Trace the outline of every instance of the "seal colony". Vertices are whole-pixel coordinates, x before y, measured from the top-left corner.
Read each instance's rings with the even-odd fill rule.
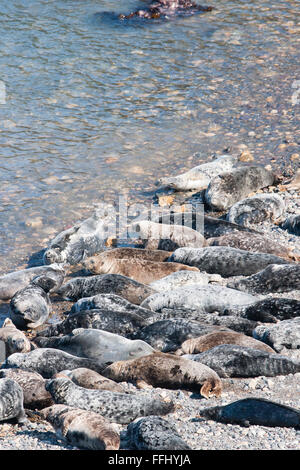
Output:
[[[182,400],[188,400],[196,406],[194,415],[188,413],[188,425],[201,427],[206,420],[245,426],[255,425],[299,428],[299,409],[252,394],[263,395],[263,389],[254,387],[249,380],[296,380],[300,372],[300,265],[299,216],[289,209],[289,186],[280,194],[277,178],[271,170],[258,166],[239,166],[237,158],[223,155],[177,176],[161,178],[157,184],[169,191],[200,190],[204,195],[207,213],[185,212],[185,206],[155,218],[131,223],[127,230],[136,232],[136,247],[111,246],[107,229],[113,221],[111,215],[99,208],[89,218],[58,234],[49,244],[44,255],[44,265],[6,274],[0,277],[0,299],[9,303],[9,316],[0,329],[0,339],[5,347],[0,373],[0,422],[15,420],[21,424],[32,417],[30,410],[53,426],[58,440],[80,449],[99,449],[183,450],[191,448],[187,434],[183,437],[177,429]],[[63,298],[64,311],[59,322],[50,319]],[[246,379],[251,385],[240,394],[235,395]],[[290,393],[296,395],[297,384]],[[183,226],[189,218],[191,226]],[[217,216],[211,210],[222,211]]]

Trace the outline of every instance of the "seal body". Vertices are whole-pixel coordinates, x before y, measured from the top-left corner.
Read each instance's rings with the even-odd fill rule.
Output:
[[[255,425],[277,427],[291,427],[300,428],[300,412],[294,408],[270,401],[265,399],[257,398],[248,398],[236,401],[224,406],[219,406],[200,410],[200,415],[208,419],[224,423],[228,423],[244,425]]]
[[[29,352],[31,349],[31,344],[27,337],[20,331],[16,327],[8,317],[4,322],[3,326],[0,329],[0,340],[5,343],[6,353],[6,357],[16,352]]]
[[[138,10],[127,15],[119,14],[119,19],[123,20],[132,18],[137,17],[145,19],[149,19],[168,18],[175,15],[191,15],[196,13],[200,13],[212,11],[213,7],[204,7],[196,3],[189,0],[159,0],[157,1],[153,1],[150,5],[146,10]]]
[[[190,450],[190,448],[178,433],[175,427],[170,423],[164,419],[158,416],[150,416],[138,419],[128,425],[126,437],[129,442],[131,447],[138,450]]]
[[[56,403],[95,412],[106,418],[110,421],[123,424],[127,424],[139,417],[151,415],[164,415],[174,410],[174,406],[172,402],[166,402],[151,398],[149,395],[137,395],[118,393],[109,391],[95,390],[90,390],[79,387],[68,379],[62,378],[47,381],[46,388],[51,394]]]
[[[169,255],[171,255],[171,252],[167,252],[164,250],[153,250],[143,249],[128,247],[121,247],[109,250],[100,253],[88,258],[83,262],[85,268],[95,273],[97,270],[98,263],[104,260],[126,259],[135,260],[139,260],[157,262],[163,262],[167,260]]]
[[[62,405],[57,404],[43,410],[42,414],[44,418],[52,424],[59,438],[74,446],[85,449],[94,450],[118,450],[120,445],[120,438],[118,432],[110,422],[98,414],[91,411],[87,411]]]
[[[58,292],[64,299],[76,301],[84,297],[89,297],[94,295],[107,293],[119,295],[120,296],[135,304],[139,304],[149,295],[154,292],[151,288],[134,280],[124,276],[116,274],[104,274],[102,275],[98,275],[87,277],[79,277],[71,280],[61,287]]]
[[[282,228],[292,234],[300,236],[300,215],[291,215],[293,216],[289,216],[282,224]]]
[[[291,319],[300,316],[300,301],[292,299],[286,298],[267,297],[263,299],[258,301],[252,305],[245,307],[241,314],[243,318],[246,318],[250,320],[262,322],[276,323],[278,320],[282,320]]]
[[[213,178],[210,183],[205,193],[205,201],[210,207],[216,210],[227,210],[237,202],[246,197],[251,193],[273,184],[275,179],[274,174],[262,167],[256,166],[249,166],[225,172]]]
[[[253,333],[254,338],[258,339],[268,344],[273,347],[276,351],[281,352],[284,348],[291,349],[300,349],[300,317],[298,317],[293,319],[281,321],[273,325],[258,325],[255,329]]]
[[[124,390],[122,386],[111,380],[92,370],[85,368],[79,368],[71,371],[69,370],[62,371],[54,375],[53,378],[66,377],[68,378],[77,385],[84,388],[98,390],[109,390],[109,391],[122,393]]]
[[[19,424],[21,424],[27,421],[23,406],[23,392],[21,387],[14,380],[7,378],[2,378],[0,381],[0,422],[12,419],[16,419]]]
[[[209,273],[219,274],[223,277],[240,276],[248,276],[256,273],[271,264],[287,264],[291,262],[274,255],[266,253],[251,252],[230,247],[224,246],[211,246],[203,248],[179,248],[170,256],[169,261],[173,261],[194,266]]]
[[[276,194],[257,194],[257,195],[244,199],[238,202],[231,207],[227,215],[227,219],[231,222],[250,227],[254,224],[261,223],[267,221],[272,221],[274,222],[280,219],[284,213],[285,209],[285,204],[282,198]]]
[[[123,337],[103,330],[78,328],[70,334],[66,336],[49,338],[37,337],[35,341],[38,347],[59,349],[75,356],[82,358],[90,358],[101,363],[118,361],[150,354],[153,352],[153,348],[142,340],[130,340]]]
[[[162,292],[168,290],[175,289],[184,286],[198,284],[202,285],[206,285],[212,282],[217,282],[221,281],[221,276],[217,275],[211,275],[205,272],[190,272],[185,270],[183,271],[178,271],[151,283],[150,282],[150,286],[158,292]]]
[[[222,391],[222,386],[221,381],[217,374],[211,369],[203,364],[197,363],[197,368],[193,362],[174,355],[156,352],[148,356],[128,361],[121,361],[113,363],[104,370],[103,374],[109,378],[120,382],[125,381],[137,381],[142,380],[148,384],[158,387],[169,388],[186,388],[190,390],[200,390],[200,394],[207,398],[214,396],[220,396]]]

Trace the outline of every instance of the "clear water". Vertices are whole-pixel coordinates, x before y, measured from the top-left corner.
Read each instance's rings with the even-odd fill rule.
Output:
[[[292,103],[294,81],[299,80],[300,47],[299,40],[300,1],[237,1],[221,0],[204,3],[217,7],[213,12],[189,17],[175,17],[168,20],[143,20],[119,21],[116,15],[144,7],[146,3],[130,0],[122,2],[86,0],[12,0],[0,3],[0,79],[6,86],[6,104],[0,104],[0,268],[4,271],[21,265],[33,251],[43,248],[53,235],[79,219],[89,216],[93,203],[103,199],[111,202],[119,191],[128,191],[134,200],[147,200],[157,177],[184,170],[223,152],[225,148],[238,152],[247,147],[257,161],[281,163],[299,151],[299,104]]]

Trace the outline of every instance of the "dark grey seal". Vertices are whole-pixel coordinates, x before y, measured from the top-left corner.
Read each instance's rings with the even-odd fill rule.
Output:
[[[291,262],[277,256],[265,253],[256,253],[225,246],[212,246],[203,248],[179,248],[170,256],[169,261],[182,263],[190,266],[194,266],[211,274],[219,274],[223,277],[240,276],[248,276],[258,272],[271,264],[287,264]]]
[[[287,298],[283,298],[267,297],[263,299],[258,301],[252,305],[246,307],[241,309],[241,316],[250,320],[262,322],[276,323],[279,320],[285,320],[294,318],[300,316],[300,301]]]
[[[273,184],[275,180],[274,174],[263,167],[255,166],[249,166],[225,172],[212,179],[205,193],[205,200],[208,205],[215,210],[226,210],[234,204],[247,196],[251,193],[256,191],[262,188],[267,187]]]
[[[126,394],[114,392],[97,390],[89,390],[78,386],[68,379],[58,378],[59,379],[49,380],[46,385],[46,389],[50,392],[55,402],[82,409],[95,412],[106,418],[110,421],[122,424],[127,424],[139,417],[151,415],[164,415],[174,410],[174,404],[171,402],[166,402],[154,399],[149,394],[139,395]]]
[[[138,419],[128,425],[127,430],[126,438],[129,442],[129,446],[134,449],[141,450],[190,450],[190,448],[178,433],[174,425],[173,425],[164,419],[158,416],[151,416]]]
[[[234,281],[228,283],[228,287],[245,292],[261,294],[275,292],[286,292],[300,289],[300,264],[289,264],[283,265],[275,264],[271,264],[261,271],[249,277]]]
[[[227,219],[231,222],[250,227],[254,224],[270,221],[274,222],[280,219],[284,213],[285,209],[285,204],[283,199],[278,194],[268,193],[264,194],[257,194],[242,200],[233,205],[230,209],[227,215]]]
[[[119,295],[120,296],[135,304],[139,305],[148,296],[155,292],[152,288],[124,276],[116,274],[105,274],[103,275],[98,275],[86,277],[79,277],[71,280],[61,287],[58,292],[64,299],[76,301],[84,297],[90,297],[99,294],[104,294],[106,293]]]
[[[269,345],[277,351],[279,352],[286,348],[290,350],[293,349],[300,349],[300,317],[289,320],[284,320],[277,323],[273,325],[258,325],[253,332],[253,337],[262,341]]]
[[[229,404],[227,405],[201,409],[199,412],[200,415],[210,420],[214,420],[219,422],[237,424],[245,426],[254,425],[277,427],[291,427],[300,428],[300,410],[265,399],[259,398],[246,398]]]
[[[201,362],[217,372],[218,375],[223,378],[230,377],[254,377],[263,376],[270,377],[280,375],[294,374],[300,371],[300,361],[292,360],[285,356],[277,354],[272,354],[252,348],[234,345],[223,344],[201,353],[193,355],[183,355],[181,357]]]
[[[286,230],[290,233],[295,235],[300,236],[300,215],[293,215],[291,216],[290,216],[284,221],[282,225],[281,224],[282,229]]]
[[[0,422],[12,419],[16,419],[19,424],[21,424],[27,421],[23,406],[23,393],[22,389],[17,382],[11,379],[7,378],[2,378],[0,381]]]

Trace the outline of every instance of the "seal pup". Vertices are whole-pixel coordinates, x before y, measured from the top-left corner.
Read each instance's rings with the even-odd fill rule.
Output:
[[[229,331],[226,327],[203,324],[197,321],[180,318],[173,318],[175,319],[159,320],[143,328],[137,332],[137,337],[151,345],[155,349],[164,352],[175,350],[187,339],[200,336],[211,332],[220,330],[225,331]]]
[[[39,348],[27,353],[15,353],[8,357],[1,367],[2,369],[17,368],[37,372],[45,378],[50,378],[55,374],[63,370],[72,370],[81,367],[85,367],[100,373],[100,375],[102,371],[107,365],[107,363],[100,363],[100,361],[74,356],[61,350],[50,348]]]
[[[78,328],[80,329],[73,330],[71,334],[61,337],[54,337],[50,338],[36,337],[34,341],[39,347],[46,348],[52,348],[61,350],[69,354],[83,358],[93,359],[102,363],[107,362],[111,362],[139,357],[153,353],[153,348],[142,340],[131,340],[123,337],[103,330]]]
[[[272,221],[273,223],[281,219],[285,211],[285,202],[279,195],[271,193],[271,194],[265,193],[267,194],[257,194],[237,202],[230,209],[227,215],[227,221],[245,226],[250,226],[267,221]]]
[[[211,369],[202,364],[196,363],[198,367],[194,367],[195,362],[174,355],[158,352],[156,352],[148,356],[125,361],[114,362],[103,371],[103,375],[118,382],[127,381],[139,382],[142,381],[149,385],[156,387],[178,389],[183,388],[199,392],[200,386],[200,394],[208,399],[213,396],[219,397],[222,392],[222,385],[219,376]]]
[[[253,332],[253,336],[257,339],[264,342],[274,348],[278,353],[285,349],[300,349],[300,317],[298,317],[293,319],[281,321],[273,325],[258,325]]]
[[[167,402],[152,398],[149,394],[137,395],[98,390],[90,390],[77,386],[70,380],[66,378],[58,378],[47,381],[46,388],[51,394],[56,403],[78,408],[98,413],[112,422],[123,424],[127,424],[139,417],[151,415],[164,415],[175,410],[173,402]]]
[[[170,187],[179,191],[198,190],[207,188],[212,178],[226,171],[231,170],[237,161],[237,158],[230,155],[223,155],[210,162],[199,165],[180,175],[173,177],[168,177],[159,179],[158,182],[161,186],[165,186]]]
[[[79,263],[85,258],[91,256],[95,253],[105,248],[105,243],[108,236],[107,227],[114,226],[115,220],[115,215],[113,211],[109,214],[105,204],[99,206],[89,218],[77,223],[72,227],[59,233],[50,243],[43,256],[44,264],[61,263],[72,265]]]
[[[280,375],[294,374],[300,371],[300,361],[293,360],[285,356],[277,354],[271,354],[264,351],[243,346],[227,344],[222,344],[199,354],[191,355],[184,355],[180,357],[192,360],[198,361],[216,371],[219,376],[223,378],[234,377],[254,377],[263,376],[270,377]]]
[[[164,277],[172,273],[180,271],[199,271],[198,268],[186,266],[186,265],[168,262],[154,262],[145,260],[113,259],[105,259],[97,259],[97,265],[93,267],[93,274],[116,274],[125,276],[143,284],[148,284]]]
[[[58,437],[75,447],[92,450],[118,450],[120,445],[120,437],[115,426],[106,419],[97,413],[76,408],[72,408],[64,405],[57,404],[42,410],[42,415],[54,428]]]
[[[51,278],[56,281],[52,287],[51,292],[55,291],[56,289],[60,287],[64,280],[65,272],[63,266],[57,264],[53,264],[48,266],[42,266],[34,267],[6,274],[0,277],[0,300],[6,301],[11,299],[16,293],[18,291],[27,287],[34,278],[43,274]]]
[[[267,253],[281,257],[291,262],[297,260],[297,255],[293,252],[293,248],[277,243],[265,236],[260,234],[248,232],[232,232],[222,236],[209,238],[207,241],[207,246],[227,246],[250,252],[254,252]]]
[[[104,259],[108,260],[123,259],[137,260],[157,262],[162,262],[166,261],[171,254],[171,252],[167,252],[164,250],[154,250],[137,248],[127,247],[120,247],[116,248],[102,252],[86,259],[83,263],[84,267],[94,273],[96,273],[99,259],[101,261]]]
[[[273,264],[289,264],[289,261],[274,255],[266,253],[251,252],[226,246],[212,246],[203,248],[178,248],[168,260],[172,262],[177,262],[193,266],[212,274],[218,274],[223,277],[240,276],[248,276],[254,274],[263,269],[267,266]]]
[[[215,282],[216,283],[223,281],[220,275],[212,275],[205,272],[192,272],[184,270],[185,271],[179,271],[171,274],[158,280],[154,281],[149,284],[152,288],[159,292],[178,288],[184,286],[197,284],[204,285]]]
[[[280,265],[277,263],[267,266],[266,268],[251,276],[246,278],[229,282],[228,287],[242,291],[260,294],[274,292],[287,292],[293,290],[300,290],[300,264],[290,264]]]
[[[0,328],[0,341],[3,341],[5,344],[6,353],[6,357],[16,352],[29,352],[32,348],[31,344],[27,337],[25,336],[23,332],[19,331],[10,319],[6,318],[3,324],[2,328]]]
[[[114,392],[124,393],[124,388],[117,383],[111,380],[92,370],[85,368],[79,368],[71,371],[67,370],[62,371],[54,375],[53,378],[66,377],[68,378],[77,385],[84,388],[98,390],[108,390]]]
[[[300,236],[300,215],[293,215],[286,218],[286,220],[282,223],[281,227],[283,230],[287,230],[290,233],[295,235]]]
[[[23,406],[23,393],[22,389],[17,382],[11,379],[7,378],[2,378],[0,381],[0,422],[12,419],[16,419],[19,424],[24,424],[27,420]]]
[[[84,297],[90,297],[99,294],[109,293],[118,295],[135,304],[139,305],[143,300],[155,291],[148,286],[147,286],[125,276],[114,274],[103,274],[87,277],[80,277],[70,280],[59,289],[58,293],[66,300],[71,300],[76,301]]]
[[[241,295],[240,291],[217,285],[191,285],[175,289],[171,291],[162,292],[151,295],[145,299],[141,306],[156,311],[160,311],[164,308],[183,309],[187,309],[201,313],[212,313],[217,312],[229,314],[231,311],[235,312],[238,307],[249,305],[255,303],[257,298],[249,294]]]
[[[45,379],[41,375],[36,372],[34,372],[16,368],[9,369],[0,370],[0,378],[8,378],[13,380],[19,384],[22,389],[23,393],[23,404],[26,408],[35,410],[36,409],[41,409],[52,405],[53,401],[50,393],[46,391],[45,384]]]
[[[206,419],[213,420],[224,423],[238,424],[244,426],[255,425],[275,427],[291,427],[300,428],[300,411],[294,408],[262,398],[246,398],[228,404],[224,406],[219,406],[208,408],[200,409],[199,414]]]
[[[176,355],[189,354],[195,354],[203,352],[221,344],[234,344],[264,351],[275,354],[275,350],[268,346],[263,342],[240,333],[228,331],[217,331],[198,337],[189,339],[184,342],[181,346],[175,353]]]
[[[203,235],[195,230],[187,226],[181,225],[176,225],[164,224],[145,220],[141,221],[132,223],[132,230],[138,234],[139,238],[143,240],[153,239],[158,240],[171,240],[175,246],[202,247],[205,243],[205,239]]]
[[[213,178],[207,188],[205,194],[205,202],[213,209],[219,211],[225,211],[235,204],[237,202],[246,197],[251,193],[274,184],[275,179],[275,175],[271,172],[262,167],[256,166],[250,166],[248,167],[238,168],[223,173]]]
[[[176,429],[171,423],[158,416],[149,416],[144,418],[139,418],[128,425],[127,430],[126,439],[129,443],[129,446],[134,449],[141,450],[191,450],[187,443],[181,438]]]
[[[37,336],[49,337],[69,334],[74,330],[79,328],[105,330],[105,331],[134,339],[138,330],[148,324],[148,322],[140,316],[133,313],[128,313],[123,311],[111,310],[94,309],[92,310],[85,310],[70,314],[66,319],[59,323],[50,326],[44,330],[37,333]]]

